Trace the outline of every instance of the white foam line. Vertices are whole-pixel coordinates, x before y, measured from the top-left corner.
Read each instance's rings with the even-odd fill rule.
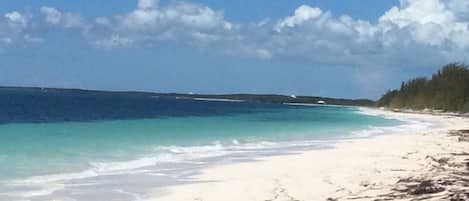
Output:
[[[14,192],[0,193],[0,195],[4,195],[13,197],[17,197],[28,198],[42,196],[50,195],[55,192],[61,190],[65,188],[65,186],[60,184],[55,184],[53,185],[51,184],[46,187],[40,186],[42,188],[38,190],[31,190],[23,192]]]
[[[388,111],[384,111],[379,109],[368,108],[362,107],[358,107],[357,113],[365,115],[374,116],[379,116],[383,118],[390,119],[398,120],[404,122],[403,124],[394,126],[381,126],[383,127],[375,126],[371,126],[367,129],[353,132],[351,133],[357,137],[368,137],[374,135],[392,133],[397,133],[417,131],[435,126],[434,123],[413,117],[408,116],[400,114],[392,113]]]
[[[227,99],[211,98],[192,98],[192,100],[203,101],[207,101],[222,102],[246,102],[243,100],[231,99]]]
[[[295,106],[310,106],[327,107],[338,107],[343,108],[354,107],[352,106],[342,105],[326,104],[309,103],[283,103],[284,105]]]

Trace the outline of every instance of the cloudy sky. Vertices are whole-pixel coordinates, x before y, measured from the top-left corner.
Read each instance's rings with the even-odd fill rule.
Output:
[[[461,0],[254,0],[223,1],[219,0],[124,0],[116,1],[102,0],[84,1],[38,0],[2,0],[0,4],[0,85],[58,87],[115,90],[136,90],[166,92],[223,93],[270,93],[325,96],[356,98],[360,97],[378,98],[385,90],[399,86],[400,82],[415,76],[427,76],[448,62],[468,62],[469,52],[469,0]]]

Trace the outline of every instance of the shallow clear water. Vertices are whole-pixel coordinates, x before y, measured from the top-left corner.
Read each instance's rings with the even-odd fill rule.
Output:
[[[206,107],[211,108],[212,113],[181,113],[178,107],[168,107],[164,116],[142,119],[108,120],[73,122],[11,123],[0,125],[0,198],[14,189],[20,192],[26,188],[24,184],[19,190],[8,185],[23,181],[28,184],[33,183],[35,188],[42,183],[64,184],[73,180],[95,178],[105,175],[129,175],[134,170],[156,170],[160,167],[167,167],[170,163],[179,164],[185,161],[193,161],[259,151],[266,150],[279,150],[296,146],[317,145],[330,140],[352,137],[354,133],[374,127],[396,126],[403,123],[398,120],[388,119],[378,116],[373,116],[360,113],[357,108],[343,107],[308,106],[294,106],[251,103],[214,103],[206,101],[190,101],[191,107]],[[177,115],[170,115],[173,109]]]

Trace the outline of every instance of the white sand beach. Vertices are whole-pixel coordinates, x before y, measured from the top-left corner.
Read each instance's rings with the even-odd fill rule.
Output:
[[[469,191],[464,184],[465,179],[469,179],[467,162],[469,149],[469,143],[465,134],[453,132],[454,130],[469,129],[469,119],[461,117],[438,115],[392,113],[407,118],[416,118],[427,121],[436,122],[440,124],[437,128],[426,129],[416,132],[404,132],[377,136],[372,138],[348,140],[337,143],[333,149],[315,150],[293,155],[286,155],[261,158],[255,162],[246,162],[210,167],[193,177],[194,183],[155,190],[154,195],[148,200],[155,201],[294,201],[347,200],[411,200],[415,198],[428,198],[428,200],[449,200],[453,198],[469,199],[462,196]],[[450,131],[457,135],[451,135]]]

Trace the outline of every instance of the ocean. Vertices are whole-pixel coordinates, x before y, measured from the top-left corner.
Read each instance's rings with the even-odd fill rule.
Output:
[[[417,123],[368,113],[363,109],[355,107],[324,106],[314,105],[293,105],[224,101],[184,99],[173,97],[117,98],[97,98],[71,96],[63,99],[47,97],[40,97],[17,99],[0,105],[3,112],[0,116],[0,200],[98,200],[142,200],[150,190],[181,183],[190,182],[189,177],[197,173],[200,169],[219,164],[254,160],[259,157],[284,154],[292,154],[305,150],[331,148],[335,142],[345,139],[368,137],[381,134],[390,129],[400,129],[404,126],[423,126]]]

